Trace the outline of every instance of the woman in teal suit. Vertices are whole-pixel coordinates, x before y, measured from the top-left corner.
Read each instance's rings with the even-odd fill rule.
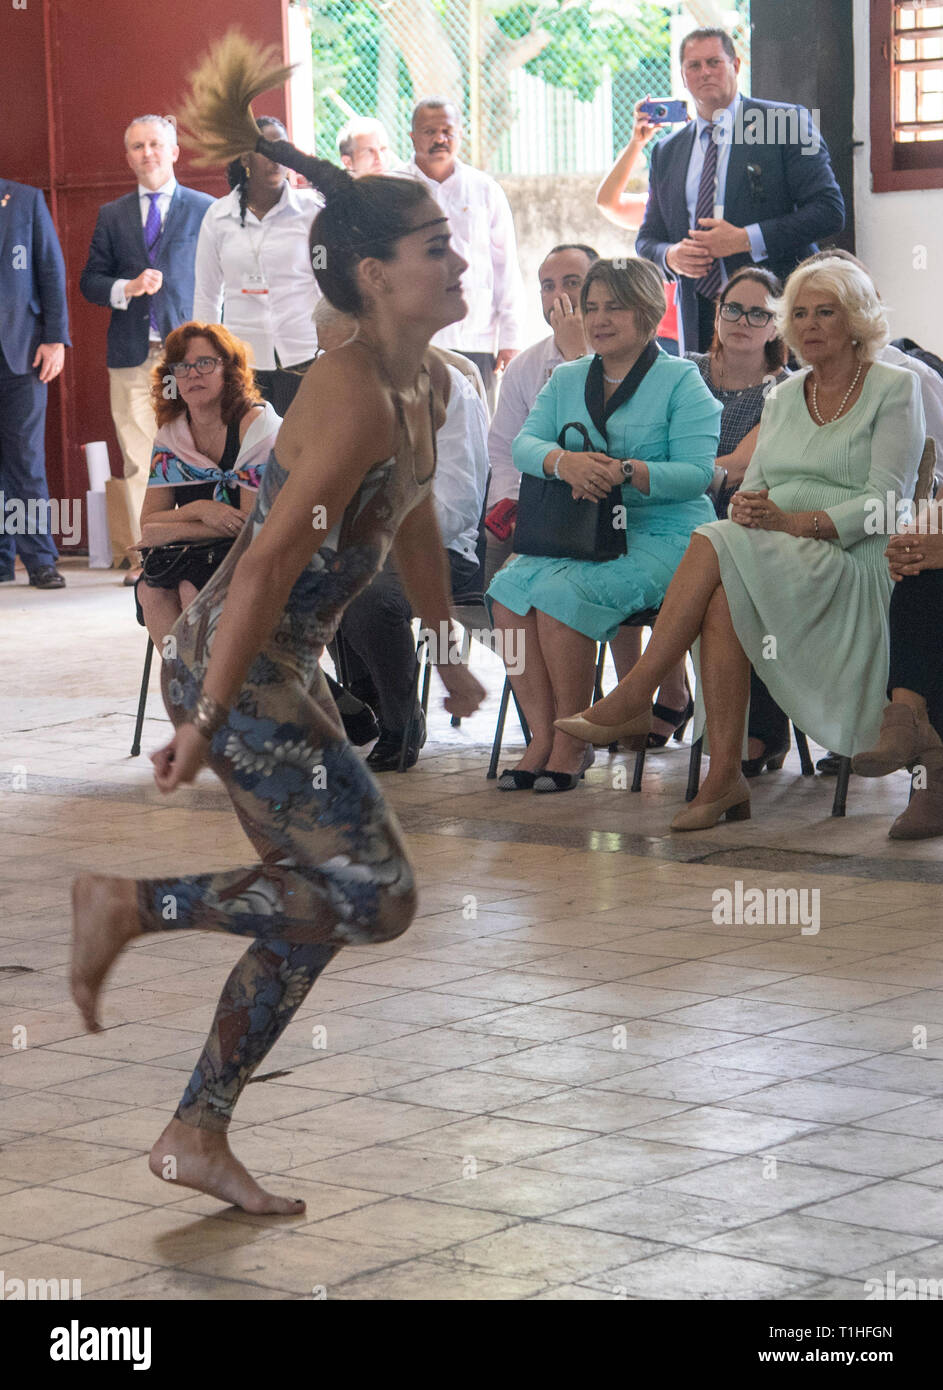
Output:
[[[593,264],[581,290],[581,309],[587,341],[595,356],[559,366],[545,385],[512,448],[513,463],[523,472],[562,479],[577,497],[599,501],[620,484],[625,512],[627,554],[602,563],[517,555],[496,574],[489,589],[495,628],[523,633],[524,669],[510,678],[533,735],[522,761],[499,780],[502,790],[564,791],[576,786],[593,755],[582,742],[554,729],[556,715],[587,704],[592,693],[596,643],[611,640],[625,616],[660,604],[693,530],[715,515],[705,491],[712,482],[721,410],[693,363],[664,354],[653,339],[666,307],[660,273],[649,261],[633,259],[624,264],[602,259]],[[564,424],[582,423],[593,448],[582,453],[561,449],[556,442]],[[652,727],[649,707],[627,734],[641,738]]]

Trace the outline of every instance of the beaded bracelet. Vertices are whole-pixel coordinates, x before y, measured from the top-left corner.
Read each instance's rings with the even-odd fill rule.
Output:
[[[224,726],[228,718],[229,710],[211,697],[206,692],[202,692],[197,701],[191,722],[200,734],[209,740]]]
[[[814,534],[813,538],[819,541],[820,537],[819,522],[817,512],[813,512],[812,518],[813,522]]]
[[[558,454],[554,462],[553,473],[553,477],[558,480],[562,480],[559,471],[559,464],[566,451],[566,450],[561,449]]]

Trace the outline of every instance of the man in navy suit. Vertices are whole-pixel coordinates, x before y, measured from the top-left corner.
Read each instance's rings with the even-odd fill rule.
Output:
[[[140,539],[139,521],[149,470],[155,423],[150,398],[150,374],[161,353],[162,341],[171,330],[192,318],[196,243],[202,219],[213,200],[209,195],[178,185],[172,169],[179,155],[175,126],[171,118],[147,115],[132,120],[125,134],[126,159],[138,182],[137,190],[101,207],[79,288],[88,301],[112,309],[107,342],[111,411],[122,452],[133,536]]]
[[[19,553],[34,588],[64,588],[65,580],[56,567],[58,554],[49,532],[48,491],[45,470],[45,417],[49,382],[63,369],[65,345],[70,345],[67,318],[65,264],[55,229],[41,190],[0,178],[0,446],[0,584],[14,580],[15,553]]]
[[[636,253],[655,262],[669,279],[679,281],[683,349],[706,351],[713,336],[715,297],[735,269],[752,263],[764,265],[783,280],[800,261],[814,252],[817,238],[838,234],[844,225],[844,202],[830,165],[828,151],[806,108],[740,96],[736,87],[740,63],[729,34],[719,28],[700,28],[687,35],[681,45],[680,60],[684,84],[694,99],[698,117],[653,147],[649,199],[636,243]]]

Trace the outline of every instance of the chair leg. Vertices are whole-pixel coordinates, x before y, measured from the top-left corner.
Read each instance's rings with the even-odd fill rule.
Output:
[[[348,664],[345,641],[339,627],[334,639],[336,659],[335,663],[337,680],[338,684],[347,689],[348,684]]]
[[[145,658],[136,721],[130,754],[132,758],[140,755],[141,747],[141,735],[145,713],[154,647],[153,641],[149,638]]]
[[[508,708],[511,696],[511,684],[509,678],[506,676],[502,691],[489,766],[486,777],[489,781],[496,778]]]
[[[699,788],[701,766],[703,746],[703,739],[699,738],[692,742],[690,753],[688,779],[685,797],[686,802],[692,802],[697,795]]]
[[[840,760],[832,811],[832,817],[844,817],[846,813],[846,799],[851,769],[851,758],[843,756]]]
[[[806,734],[793,724],[792,729],[794,739],[800,759],[801,771],[803,776],[815,776],[815,768],[810,753]]]
[[[593,704],[602,699],[603,694],[602,689],[602,680],[604,672],[608,644],[602,641],[599,646],[594,678]]]
[[[643,747],[636,752],[631,790],[633,792],[640,792],[641,788],[646,755],[646,749]]]
[[[416,709],[419,693],[420,674],[425,670],[427,674],[424,684],[424,700],[428,702],[428,660],[427,639],[424,635],[418,640],[416,652],[416,666],[411,691],[410,716],[404,728],[397,771],[402,772],[407,771],[406,762],[410,744],[414,736],[418,733],[419,717]],[[423,713],[426,705],[422,705]]]

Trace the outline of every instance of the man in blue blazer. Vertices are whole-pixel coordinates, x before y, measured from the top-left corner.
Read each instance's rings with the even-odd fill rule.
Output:
[[[636,242],[636,253],[655,262],[680,288],[680,325],[684,350],[708,350],[713,333],[715,297],[732,273],[745,264],[763,264],[781,279],[816,248],[816,239],[837,234],[844,225],[844,201],[832,171],[827,149],[806,108],[740,96],[736,87],[740,63],[729,34],[718,28],[692,30],[682,42],[680,56],[684,84],[694,99],[698,117],[653,147],[648,205]]]
[[[169,117],[147,115],[134,119],[125,133],[126,159],[137,180],[137,190],[101,207],[79,288],[88,301],[112,309],[107,344],[111,411],[122,452],[133,538],[140,539],[139,518],[147,483],[155,425],[150,399],[150,376],[168,332],[192,318],[196,243],[202,219],[213,200],[209,195],[178,185],[172,169],[179,156],[175,125]]]
[[[41,190],[0,178],[0,435],[0,584],[14,580],[15,553],[20,555],[34,588],[64,588],[65,580],[56,568],[57,550],[50,533],[51,507],[32,504],[49,501],[45,467],[45,418],[49,383],[63,368],[65,346],[69,344],[64,260],[55,229]]]

